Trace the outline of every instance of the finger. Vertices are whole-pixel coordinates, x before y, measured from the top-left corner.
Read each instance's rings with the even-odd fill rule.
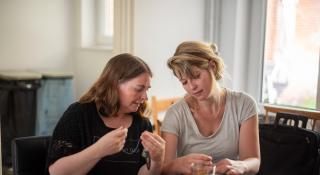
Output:
[[[163,138],[158,135],[153,133],[152,133],[148,131],[144,131],[142,134],[142,137],[152,137],[152,138],[157,140],[159,143],[163,143],[164,145],[165,141],[164,139],[161,139]]]
[[[224,174],[231,175],[236,175],[237,174],[236,170],[230,169]]]
[[[141,142],[144,148],[149,151],[152,152],[155,150],[156,146],[154,146],[151,142],[142,140]]]
[[[159,143],[164,144],[165,144],[165,140],[160,136],[156,134],[152,134],[153,136]]]
[[[164,144],[160,142],[154,137],[155,136],[149,133],[146,133],[141,136],[141,140],[144,142],[148,142],[146,143],[150,144],[155,147],[159,147]]]
[[[223,172],[222,170],[223,174],[227,174],[230,173],[231,167],[232,166],[226,165],[228,166],[223,166]]]
[[[121,142],[122,145],[125,145],[126,140],[124,138]]]
[[[216,166],[220,166],[223,167],[231,164],[229,163],[231,162],[227,161],[227,159],[223,159],[219,161],[216,163]]]
[[[147,131],[144,131],[141,135],[141,139],[146,139],[154,137],[151,135],[153,134]]]
[[[128,130],[129,129],[121,127],[119,128],[115,129],[117,130],[112,131],[115,135],[117,137],[125,136],[126,137]]]
[[[211,166],[214,164],[210,161],[207,161],[199,159],[195,159],[190,161],[193,163],[200,164],[206,166]]]
[[[193,159],[197,159],[205,161],[212,161],[212,157],[205,154],[191,154]]]

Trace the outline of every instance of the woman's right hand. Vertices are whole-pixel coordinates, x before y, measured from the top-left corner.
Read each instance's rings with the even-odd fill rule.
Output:
[[[190,174],[192,173],[192,169],[191,167],[193,163],[202,164],[206,166],[212,166],[212,157],[204,154],[193,153],[182,157],[180,157],[175,160],[174,167],[176,167],[179,172],[183,174]]]
[[[111,155],[117,153],[123,149],[127,135],[128,129],[126,128],[120,127],[106,134],[98,140],[95,144],[97,147],[99,155],[101,155],[101,157],[106,157],[104,156]]]

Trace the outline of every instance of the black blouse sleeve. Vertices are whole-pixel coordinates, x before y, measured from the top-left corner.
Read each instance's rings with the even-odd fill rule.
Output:
[[[75,109],[75,104],[73,104],[67,109],[57,124],[54,130],[52,137],[50,146],[48,151],[47,162],[47,168],[57,160],[63,157],[71,155],[76,153],[80,151],[81,146],[80,145],[81,141],[80,128],[80,122],[81,120],[77,114],[80,112]]]
[[[151,123],[150,120],[147,119],[147,129],[149,132],[153,132],[153,128]]]

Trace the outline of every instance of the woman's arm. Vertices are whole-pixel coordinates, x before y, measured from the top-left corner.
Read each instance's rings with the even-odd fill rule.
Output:
[[[166,142],[165,152],[165,156],[164,161],[165,163],[163,167],[163,174],[173,174],[178,173],[174,171],[178,170],[174,167],[175,161],[175,160],[177,157],[177,148],[178,138],[175,134],[164,132],[162,132],[162,136],[163,138]]]
[[[250,118],[241,125],[240,129],[239,150],[239,157],[247,167],[248,168],[246,172],[246,174],[254,174],[258,172],[260,164],[260,155],[259,134],[259,124],[258,115],[254,115],[254,116]]]
[[[78,153],[58,159],[54,164],[52,164],[49,168],[50,175],[77,175],[84,175],[88,173],[92,168],[100,159],[100,155],[96,153],[94,146],[95,145],[91,145],[91,146]]]
[[[164,159],[165,146],[165,142],[160,136],[147,131],[146,131],[142,133],[141,137],[140,137],[142,142],[141,142],[145,150],[148,150],[150,157],[151,161],[151,165],[149,170],[146,165],[146,164],[141,167],[138,173],[140,175],[160,175],[161,173],[162,168]]]
[[[59,159],[55,162],[49,167],[49,171],[51,175],[78,175],[87,174],[102,157],[113,154],[119,152],[123,148],[127,134],[127,129],[121,127],[117,129],[106,134],[95,143],[87,148],[77,153]]]
[[[258,116],[254,115],[244,122],[242,124],[240,128],[239,149],[239,160],[235,160],[225,159],[222,160],[217,163],[217,170],[215,170],[219,173],[230,174],[255,174],[258,172],[260,164],[260,150],[259,141],[258,120]]]
[[[194,153],[196,154],[191,154],[177,158],[177,152],[178,138],[175,134],[164,132],[162,134],[163,139],[166,141],[165,157],[164,161],[165,163],[163,169],[163,174],[169,174],[167,175],[174,174],[191,174],[191,164],[193,163],[197,163],[205,165],[212,166],[212,158],[209,156],[204,154],[200,154]]]

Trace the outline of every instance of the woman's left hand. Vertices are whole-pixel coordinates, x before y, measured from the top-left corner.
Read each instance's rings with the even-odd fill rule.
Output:
[[[229,159],[223,159],[216,163],[216,173],[224,174],[229,175],[241,175],[247,172],[247,166],[241,161],[237,161]]]
[[[164,160],[165,142],[160,136],[147,131],[144,131],[141,136],[142,144],[144,148],[145,149],[149,151],[150,157],[153,162],[160,164],[162,164]]]

